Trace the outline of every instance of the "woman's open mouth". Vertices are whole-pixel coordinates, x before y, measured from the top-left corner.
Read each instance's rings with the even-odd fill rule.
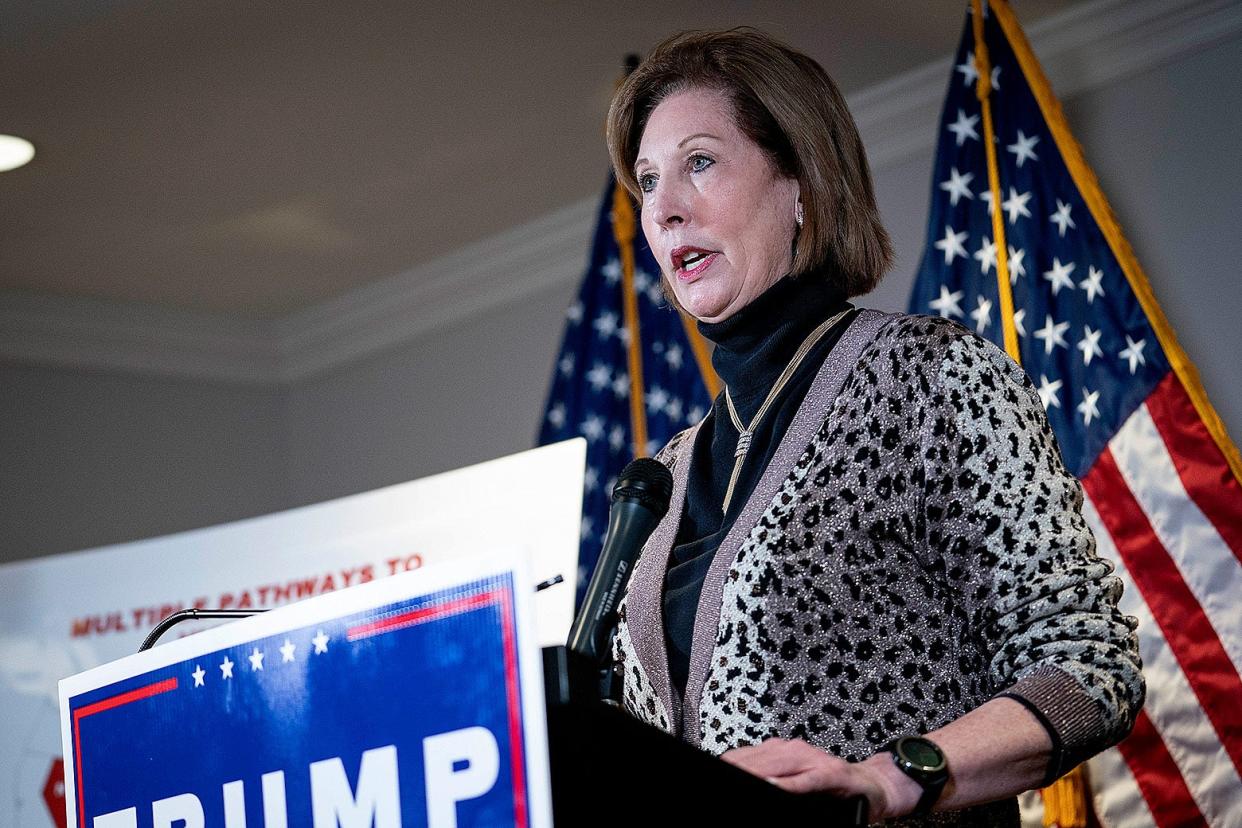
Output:
[[[684,281],[691,281],[699,277],[706,270],[719,254],[713,251],[690,247],[679,247],[673,251],[671,258],[674,266],[674,271],[678,279]]]

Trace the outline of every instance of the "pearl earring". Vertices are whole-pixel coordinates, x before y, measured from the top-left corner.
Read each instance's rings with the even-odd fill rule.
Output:
[[[804,209],[802,204],[800,201],[796,203],[795,212],[795,222],[798,228],[801,229],[804,223]]]

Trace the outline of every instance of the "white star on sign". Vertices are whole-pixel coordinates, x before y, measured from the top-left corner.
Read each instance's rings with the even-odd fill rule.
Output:
[[[654,413],[658,412],[664,409],[669,400],[669,395],[665,390],[658,386],[653,386],[652,390],[645,395],[645,401],[649,412]]]
[[[963,317],[963,311],[958,303],[964,296],[964,291],[955,291],[950,293],[946,285],[941,284],[939,298],[930,301],[928,306],[944,318]]]
[[[287,638],[279,649],[282,655],[282,663],[286,663],[293,662],[295,659],[296,646]]]
[[[223,661],[219,666],[222,672],[222,679],[231,679],[233,676],[233,669],[234,663],[226,655]]]
[[[704,410],[701,406],[695,405],[687,412],[687,422],[691,424],[696,423],[704,418],[706,412]]]
[[[622,267],[619,259],[610,259],[602,266],[601,271],[603,273],[608,284],[616,284],[620,278],[622,273]]]
[[[1088,277],[1078,284],[1082,288],[1087,292],[1088,303],[1091,304],[1097,295],[1103,296],[1105,293],[1102,287],[1102,271],[1093,266],[1089,266]]]
[[[991,268],[995,266],[997,262],[997,246],[993,240],[985,237],[981,240],[981,244],[979,248],[972,257],[979,261],[982,272],[985,275],[989,273]]]
[[[251,655],[248,657],[253,671],[259,671],[263,669],[264,653],[259,650],[256,645]]]
[[[1016,250],[1011,246],[1007,245],[1008,251],[1008,265],[1011,285],[1015,284],[1018,277],[1025,277],[1026,273],[1024,262],[1025,250]]]
[[[1064,237],[1067,227],[1072,228],[1077,228],[1070,214],[1073,205],[1064,203],[1059,199],[1057,199],[1058,210],[1049,217],[1051,222],[1058,225],[1060,237]]]
[[[588,465],[585,470],[584,475],[584,484],[586,491],[592,492],[599,486],[598,477],[598,471],[593,467]]]
[[[606,339],[616,333],[618,329],[618,319],[616,315],[610,312],[605,312],[594,321],[593,326],[600,337]]]
[[[975,125],[979,122],[979,115],[967,116],[962,109],[959,109],[958,117],[955,123],[948,126],[947,129],[955,134],[956,138],[956,146],[961,147],[968,138],[978,139],[978,135],[975,129]]]
[[[1014,312],[1013,317],[1013,321],[1016,332],[1023,337],[1027,336],[1024,326],[1025,309],[1019,309]]]
[[[594,391],[598,392],[611,383],[611,371],[608,366],[600,362],[596,362],[586,376],[587,381]]]
[[[1049,313],[1046,317],[1045,327],[1035,331],[1035,337],[1044,341],[1046,355],[1050,355],[1056,346],[1068,347],[1063,335],[1069,326],[1070,322],[1054,323],[1053,318]]]
[[[1083,419],[1084,425],[1089,426],[1092,419],[1101,416],[1097,406],[1097,402],[1100,392],[1098,391],[1093,392],[1084,387],[1084,398],[1077,407],[1077,411],[1083,415]]]
[[[327,646],[330,639],[322,630],[318,630],[316,636],[312,639],[312,643],[314,646],[314,654],[327,653]]]
[[[584,307],[580,301],[576,301],[566,310],[566,317],[569,322],[573,324],[580,323],[583,317]]]
[[[980,196],[983,201],[986,202],[988,215],[990,217],[994,215],[995,206],[992,192],[988,189],[981,192]]]
[[[1127,347],[1118,354],[1119,358],[1128,360],[1131,374],[1135,374],[1138,365],[1145,365],[1145,358],[1142,353],[1145,346],[1145,339],[1141,339],[1136,342],[1128,335],[1126,335]]]
[[[1049,381],[1046,375],[1041,375],[1041,383],[1037,391],[1045,409],[1052,407],[1060,408],[1061,406],[1057,393],[1063,385],[1062,380]]]
[[[558,369],[563,376],[568,377],[572,375],[575,367],[575,360],[573,354],[566,354],[558,361]]]
[[[665,412],[669,419],[675,421],[681,419],[683,405],[682,400],[678,398],[673,398],[665,405]]]
[[[1018,130],[1017,136],[1017,141],[1013,144],[1007,146],[1007,150],[1015,154],[1015,163],[1020,169],[1026,160],[1038,161],[1038,156],[1033,150],[1034,146],[1039,140],[1039,136],[1033,136],[1027,137],[1022,130]]]
[[[613,426],[609,435],[609,441],[610,449],[615,452],[621,450],[625,444],[625,436],[623,427],[619,424]]]
[[[982,296],[978,296],[978,307],[970,313],[971,318],[976,322],[976,332],[982,334],[991,323],[990,317],[990,313],[993,303],[988,299]]]
[[[1009,224],[1014,224],[1019,216],[1031,217],[1031,214],[1026,205],[1031,197],[1030,191],[1019,195],[1014,187],[1009,187],[1009,196],[1002,204],[1003,209],[1007,211]]]
[[[1100,330],[1093,331],[1089,325],[1084,325],[1084,338],[1078,342],[1076,346],[1083,354],[1084,365],[1089,365],[1093,357],[1103,357],[1102,351],[1099,345],[1101,334]]]
[[[963,74],[963,84],[968,87],[977,82],[979,76],[973,51],[970,51],[966,57],[964,63],[956,65],[955,70]]]
[[[940,182],[939,187],[949,193],[951,206],[956,206],[960,198],[964,197],[973,200],[974,195],[968,186],[974,177],[973,173],[960,174],[955,166],[951,170],[951,177],[948,181]]]
[[[1074,286],[1072,280],[1069,278],[1076,266],[1073,262],[1065,264],[1060,263],[1059,258],[1054,257],[1053,269],[1044,272],[1043,277],[1051,283],[1052,294],[1056,296],[1062,287],[1067,287],[1073,290]]]
[[[582,435],[587,438],[589,442],[594,442],[600,439],[604,433],[604,421],[597,415],[591,415],[581,424],[580,429]]]
[[[944,252],[945,256],[944,265],[950,265],[956,256],[967,257],[967,253],[963,245],[967,237],[966,230],[956,234],[950,226],[946,225],[945,236],[933,245]]]
[[[630,388],[628,375],[623,373],[618,375],[612,382],[612,390],[615,397],[619,399],[623,399],[629,395]]]
[[[205,672],[200,665],[196,665],[195,671],[191,674],[194,679],[194,687],[198,687],[205,686]]]

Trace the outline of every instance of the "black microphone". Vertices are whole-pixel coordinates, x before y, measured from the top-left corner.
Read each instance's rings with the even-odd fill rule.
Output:
[[[570,632],[568,649],[600,665],[604,664],[616,623],[616,611],[643,545],[668,509],[672,493],[672,475],[666,466],[651,458],[638,458],[626,466],[614,488],[606,538],[581,607]]]

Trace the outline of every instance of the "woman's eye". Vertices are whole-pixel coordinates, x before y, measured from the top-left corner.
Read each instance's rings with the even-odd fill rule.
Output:
[[[654,174],[641,174],[637,179],[640,190],[645,193],[650,193],[654,190],[657,178]]]
[[[711,166],[714,162],[710,157],[700,155],[691,156],[690,163],[691,170],[695,172],[699,172],[704,170]]]

